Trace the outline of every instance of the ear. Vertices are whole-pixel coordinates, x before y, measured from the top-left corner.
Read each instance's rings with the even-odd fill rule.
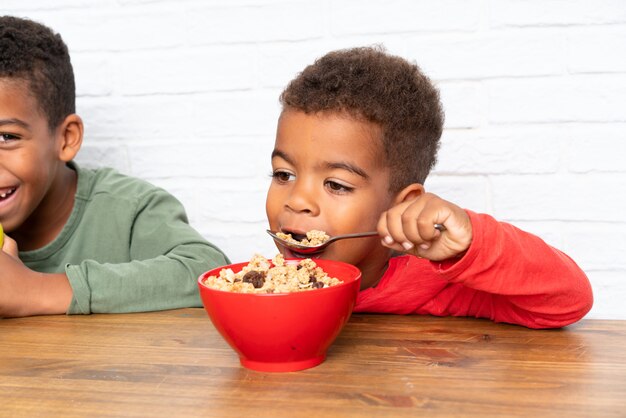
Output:
[[[84,127],[82,120],[77,114],[69,114],[64,120],[57,129],[58,149],[59,159],[65,162],[71,161],[77,154],[82,144]]]
[[[395,195],[393,202],[394,206],[401,203],[405,201],[414,199],[420,196],[425,193],[424,185],[417,183],[412,183],[403,189]]]

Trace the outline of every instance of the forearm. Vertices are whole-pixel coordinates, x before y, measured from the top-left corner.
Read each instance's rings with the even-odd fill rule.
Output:
[[[74,296],[68,313],[82,314],[97,313],[113,313],[149,311],[201,306],[197,286],[197,279],[202,272],[217,266],[227,264],[223,255],[207,245],[198,243],[179,247],[170,253],[147,260],[135,260],[125,263],[113,264],[99,263],[89,259],[79,265],[68,266],[66,271],[74,292]]]
[[[506,224],[499,223],[489,217],[472,215],[472,221],[480,225],[471,248],[463,259],[442,272],[451,283],[460,284],[476,292],[472,297],[460,298],[463,302],[449,307],[453,315],[455,310],[464,310],[466,315],[485,316],[498,321],[520,323],[533,327],[560,327],[576,321],[586,314],[591,307],[592,301],[591,287],[585,274],[568,256],[548,245],[537,237]]]

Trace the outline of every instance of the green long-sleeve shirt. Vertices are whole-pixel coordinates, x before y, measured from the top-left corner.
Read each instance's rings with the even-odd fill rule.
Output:
[[[92,170],[79,168],[74,162],[69,165],[77,171],[78,182],[73,211],[59,236],[51,243],[40,249],[19,253],[20,259],[32,270],[50,273],[66,272],[74,294],[67,313],[77,314],[148,311],[201,306],[196,279],[206,270],[229,263],[227,257],[216,247],[208,242],[188,224],[184,208],[178,200],[165,191],[142,180],[126,176],[108,168]]]

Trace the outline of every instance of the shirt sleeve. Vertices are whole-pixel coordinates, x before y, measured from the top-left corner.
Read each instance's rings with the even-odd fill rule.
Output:
[[[148,194],[141,199],[134,216],[129,246],[129,263],[102,263],[92,259],[83,261],[79,264],[66,266],[65,270],[74,294],[67,314],[117,313],[149,311],[201,306],[196,280],[205,271],[229,263],[228,258],[216,247],[206,241],[188,223],[183,206],[171,194],[159,189]]]
[[[565,326],[579,320],[591,309],[593,298],[589,280],[573,260],[560,251],[550,246],[538,237],[506,223],[499,222],[487,215],[468,212],[473,226],[473,241],[465,256],[455,263],[430,263],[435,271],[449,283],[437,296],[420,308],[418,312],[440,315],[471,316],[490,318],[495,321],[519,324],[534,328],[553,328]]]

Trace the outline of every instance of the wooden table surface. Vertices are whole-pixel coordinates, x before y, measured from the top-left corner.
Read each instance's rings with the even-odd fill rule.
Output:
[[[331,348],[325,362],[315,368],[291,373],[262,373],[241,368],[237,356],[220,337],[201,308],[139,314],[37,317],[0,320],[0,416],[12,417],[300,417],[413,417],[417,416],[502,417],[626,417],[626,321],[585,320],[564,329],[539,331],[477,319],[355,314]]]

